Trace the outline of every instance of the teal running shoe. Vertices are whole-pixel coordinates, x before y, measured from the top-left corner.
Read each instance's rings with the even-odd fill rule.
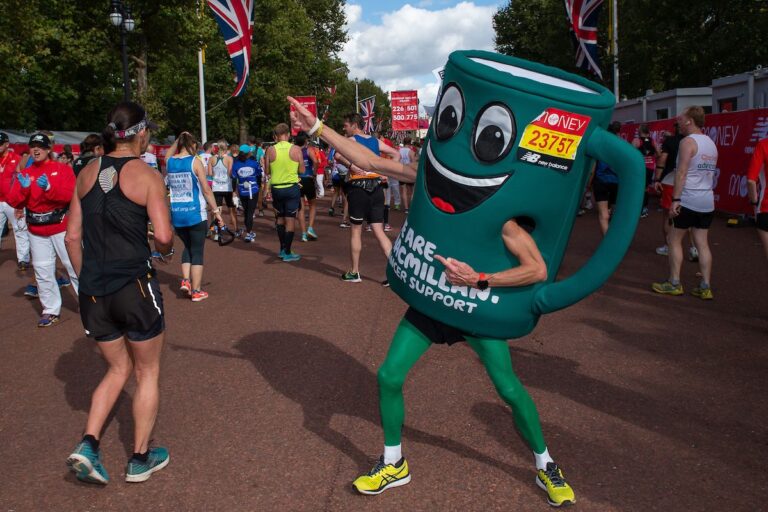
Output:
[[[282,259],[286,256],[286,253],[284,249],[281,249],[278,256],[281,260]]]
[[[168,465],[170,459],[168,449],[161,447],[154,447],[149,449],[146,463],[135,458],[129,460],[126,470],[126,482],[143,482],[149,479],[151,474],[162,469]]]
[[[307,236],[308,236],[310,240],[315,241],[319,238],[318,237],[313,227],[309,227],[307,231]]]
[[[293,262],[298,261],[302,258],[301,257],[300,255],[292,252],[293,253],[287,253],[283,256],[282,261],[287,262]]]
[[[101,464],[99,451],[94,451],[90,443],[86,441],[82,441],[76,447],[74,451],[67,459],[67,465],[75,474],[78,480],[85,482],[106,485],[109,481],[109,477],[106,470]]]

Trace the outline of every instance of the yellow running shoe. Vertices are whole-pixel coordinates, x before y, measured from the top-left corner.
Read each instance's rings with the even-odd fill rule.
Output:
[[[676,296],[682,295],[684,292],[683,288],[681,284],[674,285],[668,281],[663,282],[659,283],[658,282],[652,283],[652,290],[657,293]]]
[[[407,462],[405,458],[401,458],[396,464],[385,464],[382,456],[370,472],[357,478],[353,483],[354,486],[360,493],[370,495],[376,495],[381,493],[388,488],[402,486],[410,482],[411,478]]]
[[[547,500],[550,505],[556,507],[571,505],[575,503],[575,496],[572,489],[565,480],[561,470],[554,462],[548,462],[545,470],[539,470],[536,480],[537,485],[548,494]]]
[[[712,300],[714,297],[711,288],[703,288],[695,287],[691,292],[692,295],[704,300]]]

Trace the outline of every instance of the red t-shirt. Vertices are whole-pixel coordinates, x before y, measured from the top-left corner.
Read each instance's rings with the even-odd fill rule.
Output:
[[[764,138],[757,143],[747,173],[747,179],[761,184],[758,200],[759,213],[768,213],[768,194],[766,194],[768,167],[768,138]]]
[[[31,177],[30,187],[22,188],[17,176],[13,178],[7,191],[6,201],[15,208],[24,208],[33,213],[45,213],[68,207],[74,192],[76,180],[73,170],[69,165],[51,160],[47,160],[42,162],[33,164],[20,172]],[[61,223],[46,225],[28,225],[29,232],[38,236],[50,236],[66,231],[67,227],[68,215],[65,215]],[[43,174],[47,175],[50,187],[47,191],[42,189],[37,183],[37,179]]]
[[[16,153],[9,149],[0,158],[0,202],[6,202],[6,195],[7,191],[10,187],[11,180],[18,164],[21,158]]]
[[[317,148],[313,148],[315,152],[315,156],[317,160],[317,175],[324,175],[326,166],[327,168],[328,161],[326,153],[322,150]]]

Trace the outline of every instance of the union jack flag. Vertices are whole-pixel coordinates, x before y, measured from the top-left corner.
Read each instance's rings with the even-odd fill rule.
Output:
[[[235,97],[240,96],[245,90],[249,76],[253,26],[254,0],[206,0],[213,13],[221,33],[225,40],[228,52],[236,72],[237,87],[231,96]]]
[[[364,122],[363,131],[367,134],[371,134],[374,130],[374,121],[375,113],[374,115],[375,95],[360,101],[360,113],[362,118]]]
[[[576,67],[592,72],[602,79],[602,75],[599,64],[597,42],[597,26],[602,0],[564,0],[566,12],[569,22],[571,34],[576,45]]]

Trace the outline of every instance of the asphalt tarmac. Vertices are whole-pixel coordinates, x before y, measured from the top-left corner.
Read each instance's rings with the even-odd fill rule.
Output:
[[[371,233],[363,233],[362,284],[343,283],[338,277],[348,266],[348,232],[327,214],[328,199],[323,199],[316,229],[320,241],[294,244],[303,260],[288,264],[276,259],[277,241],[270,218],[256,218],[256,243],[237,241],[225,248],[207,241],[204,286],[211,298],[193,304],[178,291],[179,261],[159,269],[168,326],[161,381],[161,404],[154,441],[170,449],[171,464],[142,485],[124,482],[125,464],[132,451],[131,384],[124,392],[102,438],[103,461],[113,480],[105,487],[81,484],[65,468],[65,459],[82,435],[92,392],[106,369],[94,343],[85,338],[72,291],[66,290],[61,323],[49,329],[36,328],[41,305],[22,296],[31,275],[16,272],[12,236],[4,239],[0,259],[0,356],[0,511],[138,510],[243,511],[545,511],[550,508],[535,483],[533,457],[515,431],[509,411],[496,394],[476,356],[465,344],[434,347],[416,364],[405,385],[406,419],[403,446],[414,476],[411,484],[371,497],[356,494],[350,481],[371,468],[383,445],[378,413],[376,372],[406,305],[381,284],[386,263]],[[764,462],[768,456],[768,401],[765,397],[768,339],[768,266],[753,228],[726,229],[724,219],[716,219],[710,236],[714,254],[713,301],[653,295],[649,283],[666,277],[666,259],[656,255],[662,214],[654,210],[641,224],[624,262],[601,290],[569,309],[545,316],[531,335],[509,342],[515,369],[538,405],[548,447],[576,492],[578,511],[754,511],[765,502]],[[592,253],[600,240],[595,213],[578,218],[560,275],[572,274]],[[696,284],[696,264],[684,262],[683,283],[688,291]],[[402,226],[404,214],[393,211],[393,225]]]

